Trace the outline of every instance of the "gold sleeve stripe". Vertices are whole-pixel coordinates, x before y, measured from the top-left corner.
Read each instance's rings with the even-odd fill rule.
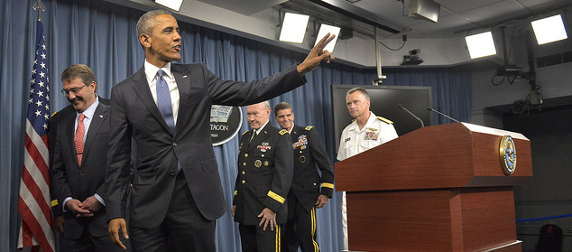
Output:
[[[51,207],[54,207],[58,205],[59,204],[57,199],[55,199],[51,201]]]
[[[334,189],[334,185],[331,183],[323,183],[322,182],[321,187],[324,187]]]
[[[269,191],[267,195],[268,196],[277,201],[281,203],[282,204],[284,203],[285,199],[281,196],[271,191]]]
[[[238,191],[236,189],[234,192],[234,196],[238,195]]]

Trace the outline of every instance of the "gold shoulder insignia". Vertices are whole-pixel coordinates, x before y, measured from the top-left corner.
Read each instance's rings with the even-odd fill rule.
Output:
[[[308,126],[304,129],[308,131],[310,130],[315,126]]]
[[[55,114],[56,115],[57,112],[55,112],[51,115],[52,118]]]
[[[243,135],[249,132],[249,130],[246,131],[242,134]]]
[[[377,116],[377,120],[378,119],[384,122],[389,124],[393,124],[393,122],[387,119],[380,116]]]
[[[286,134],[289,132],[287,130],[283,129],[279,131],[279,134],[282,135]]]

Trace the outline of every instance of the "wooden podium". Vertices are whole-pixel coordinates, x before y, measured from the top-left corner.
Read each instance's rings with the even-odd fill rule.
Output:
[[[382,145],[337,163],[335,167],[337,191],[347,191],[347,206],[349,251],[520,251],[523,245],[516,238],[513,186],[523,184],[532,176],[530,141],[521,134],[465,123],[455,123],[421,128]],[[506,175],[502,168],[499,153],[501,138],[507,134],[512,137],[516,151],[516,166],[512,174]]]

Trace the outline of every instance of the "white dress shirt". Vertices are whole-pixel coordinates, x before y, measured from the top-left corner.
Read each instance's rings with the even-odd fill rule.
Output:
[[[172,109],[174,122],[176,126],[179,108],[180,98],[179,90],[175,79],[173,74],[171,70],[171,62],[167,63],[164,67],[160,68],[153,65],[146,60],[145,59],[144,67],[145,73],[150,90],[154,100],[155,104],[158,105],[157,100],[157,95],[156,84],[158,76],[158,70],[162,70],[166,73],[163,77],[167,84],[169,88],[171,99]]]

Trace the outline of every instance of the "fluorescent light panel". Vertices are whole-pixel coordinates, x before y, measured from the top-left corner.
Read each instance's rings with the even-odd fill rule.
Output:
[[[567,39],[567,34],[562,18],[560,14],[531,22],[538,44],[540,45],[553,42],[562,40]]]
[[[177,11],[179,11],[182,4],[183,0],[155,0],[156,3],[164,6],[174,10]]]
[[[496,54],[496,51],[491,31],[485,32],[473,35],[467,36],[465,38],[471,59],[479,58]]]
[[[339,27],[329,25],[325,24],[321,24],[317,37],[316,41],[314,45],[314,46],[328,33],[336,35],[336,37],[323,49],[328,51],[330,51],[328,52],[333,53],[338,37],[341,28]]]
[[[300,14],[290,13],[285,13],[284,19],[283,21],[279,40],[282,41],[287,42],[302,43],[306,32],[307,26],[309,20],[309,16]]]

